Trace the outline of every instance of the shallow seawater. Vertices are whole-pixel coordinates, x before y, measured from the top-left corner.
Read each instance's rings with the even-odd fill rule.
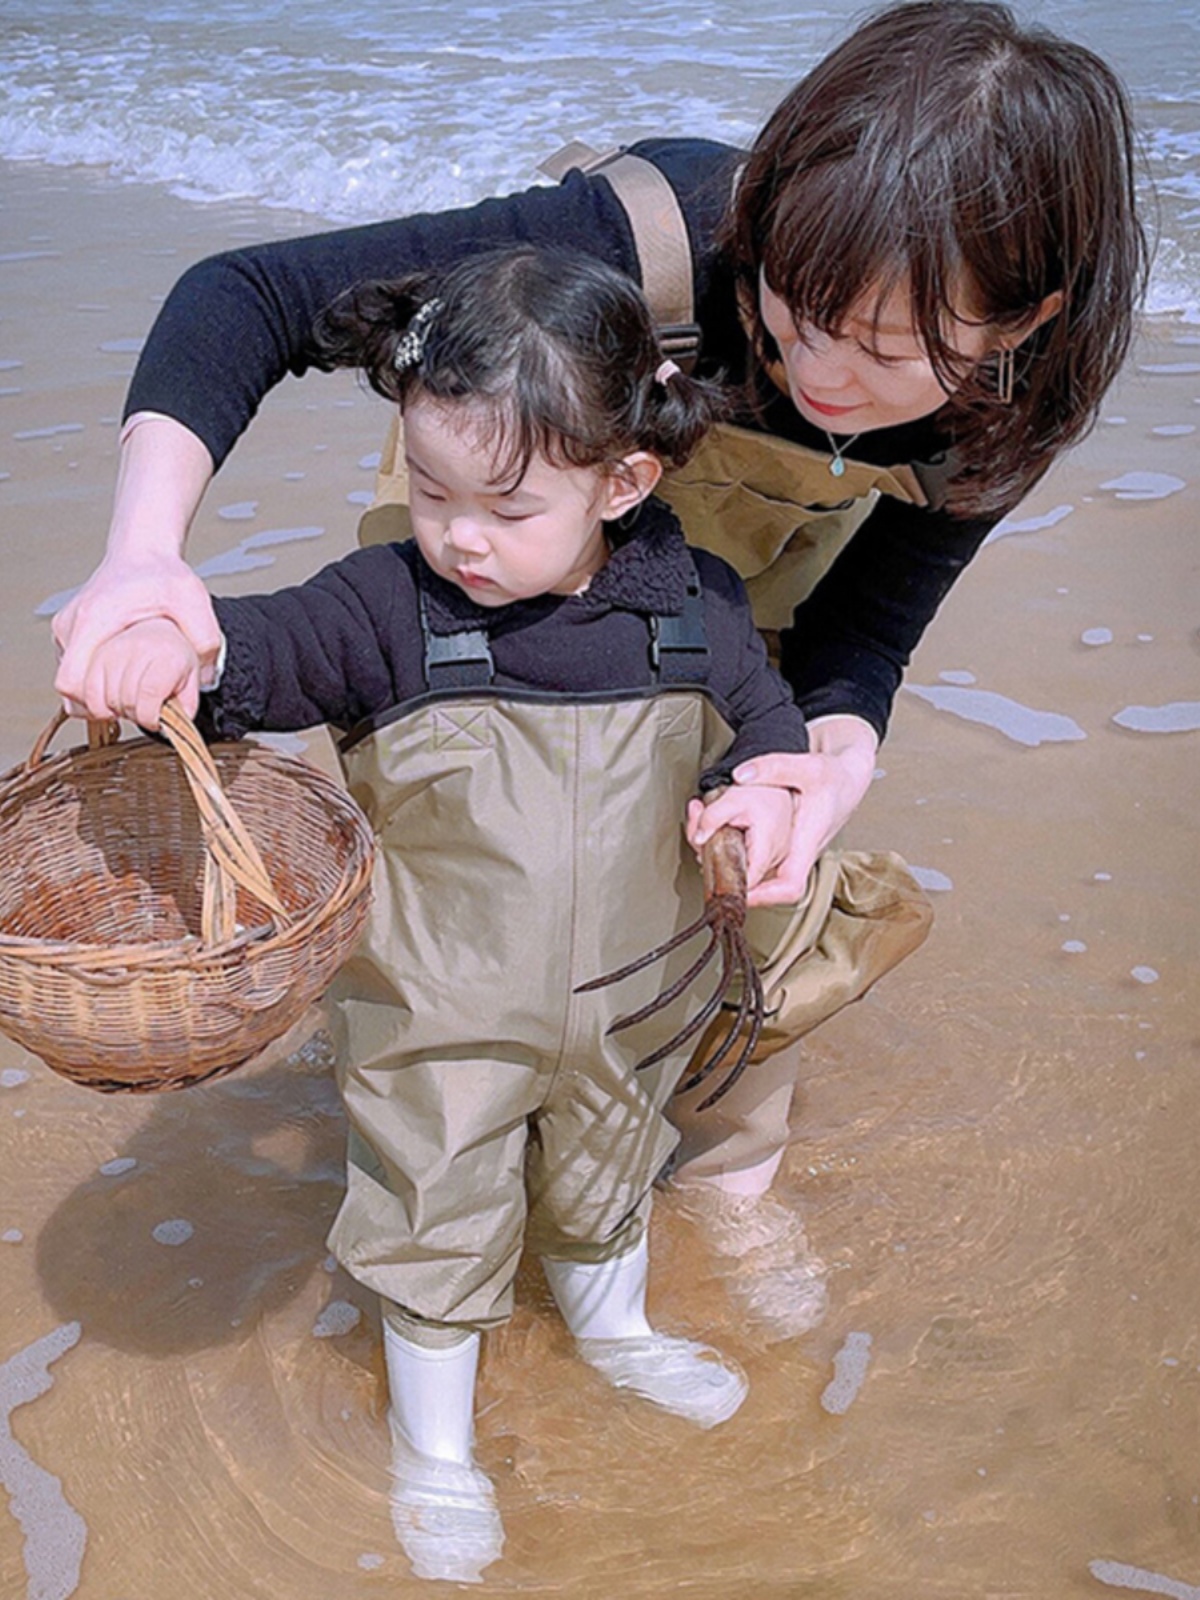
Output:
[[[999,716],[964,718],[945,695],[905,694],[851,843],[897,848],[927,875],[938,917],[925,949],[812,1040],[779,1195],[796,1210],[828,1272],[825,1320],[800,1338],[778,1341],[749,1319],[729,1265],[668,1190],[653,1221],[652,1311],[664,1327],[711,1340],[747,1368],[751,1398],[732,1422],[705,1435],[614,1395],[575,1358],[536,1270],[523,1269],[513,1323],[487,1342],[480,1383],[478,1457],[496,1481],[509,1543],[477,1593],[534,1595],[852,1600],[1085,1600],[1116,1592],[1194,1596],[1200,1581],[1200,1214],[1194,721],[1123,718],[1125,709],[1195,705],[1194,535],[1200,500],[1194,439],[1165,433],[1200,397],[1196,373],[1137,370],[1177,364],[1179,329],[1162,327],[1106,410],[1113,419],[1042,485],[963,579],[914,659],[909,682],[1066,718],[1086,736],[1027,743]],[[321,1012],[313,1010],[274,1051],[225,1081],[158,1099],[106,1099],[66,1083],[0,1039],[0,1592],[17,1600],[340,1600],[449,1592],[410,1576],[388,1519],[383,1370],[376,1306],[328,1257],[324,1237],[341,1195],[343,1129]],[[23,318],[0,323],[0,352],[29,388],[0,437],[0,530],[6,542],[4,765],[23,758],[50,710],[46,599],[81,581],[100,538],[125,358],[102,346],[138,336],[179,263],[130,250],[110,193],[71,190],[72,222],[94,261],[127,263],[120,296],[76,267],[24,168],[12,248],[61,253],[4,267],[31,305],[44,286],[66,306],[53,350]],[[222,593],[293,581],[347,548],[383,412],[352,386],[321,379],[276,395],[201,512],[192,547]],[[1167,498],[1123,498],[1104,485],[1151,472],[1180,481]],[[183,209],[155,212],[161,235],[190,243]],[[205,216],[235,236],[255,219],[236,211]]]

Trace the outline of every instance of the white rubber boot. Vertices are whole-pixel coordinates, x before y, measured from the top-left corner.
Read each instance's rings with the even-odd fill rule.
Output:
[[[474,1392],[481,1336],[475,1332],[449,1348],[428,1348],[404,1338],[385,1321],[384,1342],[390,1392],[389,1421],[393,1440],[391,1509],[394,1529],[417,1577],[467,1583],[482,1581],[482,1570],[502,1554],[504,1535],[491,1481],[474,1463],[472,1455]]]
[[[746,1308],[752,1319],[772,1341],[795,1338],[811,1330],[823,1320],[827,1307],[826,1267],[810,1246],[797,1208],[769,1191],[768,1185],[780,1161],[776,1158],[744,1173],[723,1174],[720,1178],[691,1180],[673,1185],[673,1199],[681,1211],[701,1228],[733,1296]],[[767,1185],[760,1181],[770,1166]]]
[[[582,1358],[616,1387],[630,1389],[657,1406],[707,1429],[729,1419],[743,1403],[749,1387],[743,1371],[707,1345],[652,1331],[644,1312],[648,1269],[648,1249],[645,1237],[633,1251],[597,1264],[543,1258],[543,1266],[551,1290]]]

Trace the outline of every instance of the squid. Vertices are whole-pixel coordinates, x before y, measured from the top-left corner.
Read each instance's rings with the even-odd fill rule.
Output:
[[[610,1034],[632,1026],[665,1009],[696,982],[710,966],[721,965],[716,987],[699,1011],[666,1042],[635,1064],[642,1071],[662,1060],[701,1031],[722,1006],[726,996],[740,977],[741,993],[730,1024],[711,1051],[676,1087],[676,1094],[687,1093],[704,1083],[731,1055],[741,1037],[741,1045],[718,1085],[697,1107],[707,1109],[731,1090],[749,1064],[763,1025],[765,1005],[762,985],[745,932],[747,876],[744,832],[727,825],[721,828],[700,848],[705,907],[698,918],[667,941],[628,964],[576,987],[577,994],[620,982],[656,963],[698,936],[707,935],[706,945],[689,968],[657,997],[634,1012],[618,1017],[607,1030]]]

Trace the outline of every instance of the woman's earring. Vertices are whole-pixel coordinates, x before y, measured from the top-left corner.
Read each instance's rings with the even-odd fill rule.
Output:
[[[1015,369],[1014,351],[1010,346],[999,350],[997,361],[997,397],[1000,404],[1007,405],[1011,403],[1013,398]]]

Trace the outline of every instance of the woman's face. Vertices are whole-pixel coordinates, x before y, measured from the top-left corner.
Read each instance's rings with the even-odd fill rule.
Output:
[[[906,291],[895,290],[881,303],[877,320],[874,303],[866,300],[849,317],[836,337],[795,321],[789,307],[760,279],[760,309],[763,322],[779,349],[792,401],[805,420],[835,435],[852,435],[913,421],[939,410],[950,394],[937,375],[915,328]],[[978,363],[995,343],[984,326],[958,321],[952,343],[968,364]]]

